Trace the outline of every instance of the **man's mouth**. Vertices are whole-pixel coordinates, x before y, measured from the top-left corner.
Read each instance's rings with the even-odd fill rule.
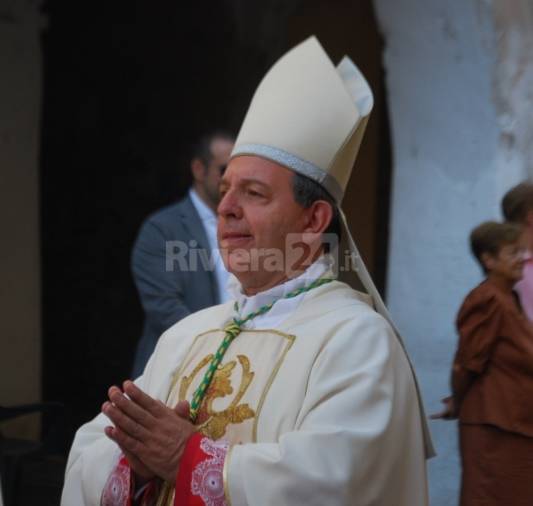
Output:
[[[232,248],[244,245],[248,243],[252,239],[252,235],[250,234],[239,232],[229,232],[221,234],[220,246],[223,248]]]

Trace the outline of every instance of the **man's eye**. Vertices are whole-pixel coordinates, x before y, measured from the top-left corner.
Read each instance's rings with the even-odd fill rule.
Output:
[[[255,190],[249,189],[247,193],[248,193],[248,195],[256,197],[260,197],[263,195]]]

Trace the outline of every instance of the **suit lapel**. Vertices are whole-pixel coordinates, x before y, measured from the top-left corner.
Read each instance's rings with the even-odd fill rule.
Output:
[[[198,213],[188,194],[183,200],[180,210],[180,216],[183,226],[198,243],[200,247],[210,251],[210,248],[205,229]]]
[[[182,200],[182,204],[180,207],[180,219],[184,227],[193,239],[197,241],[199,248],[203,248],[211,257],[212,253],[204,226],[196,209],[189,195],[188,195]],[[213,304],[220,302],[217,289],[218,283],[214,271],[210,269],[205,269],[211,281],[211,293]]]

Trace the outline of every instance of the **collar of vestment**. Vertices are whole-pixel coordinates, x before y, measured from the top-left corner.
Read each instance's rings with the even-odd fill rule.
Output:
[[[245,295],[238,280],[232,275],[228,284],[228,290],[233,299],[237,302],[238,311],[236,317],[241,318],[276,300],[275,304],[266,314],[260,315],[245,324],[245,328],[249,329],[268,328],[276,328],[297,309],[306,294],[305,292],[295,297],[289,298],[283,298],[288,294],[293,291],[306,286],[318,279],[324,277],[333,278],[332,261],[326,256],[322,256],[301,274],[269,289],[251,296]]]

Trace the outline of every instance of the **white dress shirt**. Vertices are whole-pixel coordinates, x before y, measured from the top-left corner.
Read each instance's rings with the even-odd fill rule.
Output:
[[[219,302],[223,303],[231,299],[226,288],[228,280],[229,274],[223,263],[218,246],[217,235],[217,217],[211,208],[204,203],[195,190],[190,188],[189,195],[195,208],[198,213],[205,230],[211,252],[209,257],[213,266],[217,285]]]

